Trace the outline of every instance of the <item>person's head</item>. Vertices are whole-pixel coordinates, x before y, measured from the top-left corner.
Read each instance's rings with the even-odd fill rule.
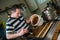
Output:
[[[11,8],[11,15],[13,15],[17,17],[18,16],[21,14],[22,7],[19,5],[13,5]]]

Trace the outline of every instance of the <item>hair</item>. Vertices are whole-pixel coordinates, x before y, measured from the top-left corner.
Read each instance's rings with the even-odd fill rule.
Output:
[[[11,11],[16,11],[16,9],[22,9],[22,6],[17,4],[16,4],[11,7]]]

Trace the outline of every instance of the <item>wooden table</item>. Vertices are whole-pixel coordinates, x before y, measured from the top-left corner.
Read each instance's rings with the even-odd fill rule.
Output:
[[[60,30],[60,21],[58,21],[57,26],[54,32],[54,34],[52,38],[52,40],[57,40]]]
[[[33,33],[29,35],[29,37],[33,37],[44,38],[47,33],[52,25],[54,23],[52,22],[48,22],[46,23],[41,26],[36,27],[32,32]]]

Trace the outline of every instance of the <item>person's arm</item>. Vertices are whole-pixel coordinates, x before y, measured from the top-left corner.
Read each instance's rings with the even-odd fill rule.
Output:
[[[7,34],[6,37],[8,39],[13,39],[23,35],[27,33],[29,31],[26,29],[22,29],[21,32],[20,32],[16,34]]]
[[[9,39],[13,39],[18,37],[20,35],[18,34],[6,34],[6,38]]]

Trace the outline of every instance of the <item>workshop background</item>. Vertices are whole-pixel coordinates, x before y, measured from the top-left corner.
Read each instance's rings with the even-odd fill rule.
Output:
[[[15,5],[13,4],[18,4],[23,3],[25,8],[25,10],[23,12],[24,17],[27,19],[33,14],[43,15],[42,14],[42,10],[43,12],[44,8],[46,8],[48,4],[46,3],[48,3],[52,4],[48,6],[54,7],[53,8],[51,12],[51,13],[53,16],[54,19],[57,15],[59,16],[59,11],[57,11],[58,14],[56,14],[56,11],[54,8],[56,8],[54,4],[57,3],[53,0],[0,0],[0,37],[1,39],[5,38],[5,34],[6,22],[7,19],[10,14],[10,9],[8,9],[12,7],[11,6]],[[60,5],[60,1],[58,1],[57,6],[59,6]],[[53,4],[53,2],[54,2],[54,3]],[[57,8],[57,10],[58,10],[58,9]],[[3,34],[4,34],[4,35],[3,36]]]

